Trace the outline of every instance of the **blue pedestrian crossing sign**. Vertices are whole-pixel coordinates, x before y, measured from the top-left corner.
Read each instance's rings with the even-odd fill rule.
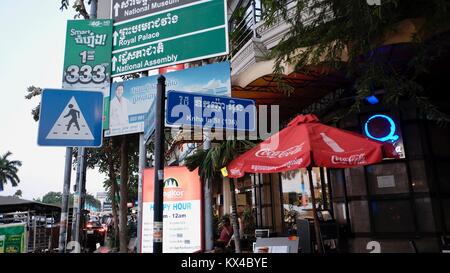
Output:
[[[63,89],[44,89],[42,93],[38,134],[38,145],[45,146],[84,147],[100,147],[102,144],[102,127],[103,105],[103,93],[94,91],[67,90]]]

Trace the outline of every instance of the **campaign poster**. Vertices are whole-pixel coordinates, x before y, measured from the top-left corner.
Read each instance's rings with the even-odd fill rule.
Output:
[[[156,97],[157,81],[159,75],[144,77],[120,82],[116,82],[111,85],[111,89],[109,105],[109,130],[104,131],[106,137],[144,132],[144,124],[145,118],[153,101]],[[230,67],[230,62],[222,62],[213,64],[171,72],[164,74],[166,81],[166,93],[170,90],[175,90],[222,96],[231,96]]]

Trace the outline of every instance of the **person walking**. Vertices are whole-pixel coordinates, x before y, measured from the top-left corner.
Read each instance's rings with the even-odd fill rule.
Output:
[[[68,106],[70,109],[67,115],[64,116],[64,118],[71,116],[71,118],[67,126],[67,131],[69,131],[72,124],[73,123],[75,123],[76,128],[80,131],[80,128],[78,122],[78,118],[80,118],[80,111],[73,109],[73,104],[69,104]]]

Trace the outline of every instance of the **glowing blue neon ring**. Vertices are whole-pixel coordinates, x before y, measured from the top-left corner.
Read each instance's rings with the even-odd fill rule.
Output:
[[[374,115],[367,120],[365,124],[365,132],[368,137],[379,141],[384,142],[389,140],[393,142],[394,141],[396,141],[399,137],[400,136],[396,135],[395,136],[396,126],[393,120],[393,119],[388,116],[384,115]],[[375,137],[369,133],[368,124],[373,118],[382,118],[386,119],[389,122],[390,126],[390,130],[389,134],[385,136],[380,138]]]

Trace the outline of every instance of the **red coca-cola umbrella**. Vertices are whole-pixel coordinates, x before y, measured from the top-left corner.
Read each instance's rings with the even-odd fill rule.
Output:
[[[304,168],[308,168],[309,174],[309,179],[317,241],[321,251],[320,233],[316,211],[311,169],[312,167],[345,168],[368,165],[380,162],[384,157],[397,158],[393,145],[382,143],[352,132],[321,124],[315,115],[299,115],[290,122],[287,127],[238,157],[227,166],[228,176],[232,178],[240,178],[246,173],[274,173]]]

